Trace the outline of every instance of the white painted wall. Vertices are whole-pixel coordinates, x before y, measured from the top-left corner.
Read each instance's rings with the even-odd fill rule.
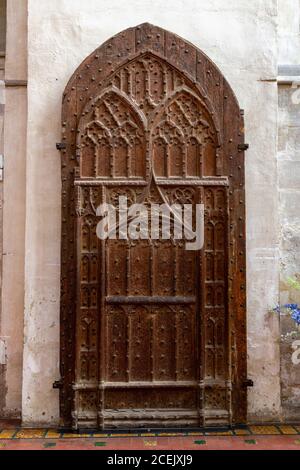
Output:
[[[5,163],[3,187],[3,225],[2,264],[2,280],[0,326],[0,337],[4,338],[6,345],[7,363],[0,373],[0,416],[7,418],[20,418],[22,399],[23,338],[24,328],[23,322],[24,316],[24,298],[25,216],[26,208],[25,201],[27,106],[27,92],[26,88],[27,72],[27,0],[9,0],[7,7],[7,21],[8,25],[6,38],[5,77],[6,85],[5,89],[4,140],[3,150]],[[12,82],[16,85],[8,87],[6,82]]]
[[[280,410],[278,319],[268,311],[278,300],[278,200],[276,150],[277,120],[277,85],[273,80],[277,72],[277,0],[119,0],[38,0],[29,0],[29,33],[27,181],[25,311],[25,335],[23,389],[23,421],[28,424],[55,424],[58,420],[58,393],[52,390],[52,382],[58,378],[60,254],[60,156],[55,149],[55,143],[60,140],[61,97],[68,79],[82,60],[109,37],[126,28],[145,22],[149,22],[174,32],[197,45],[221,68],[237,95],[241,107],[245,109],[246,137],[251,149],[247,152],[246,179],[247,201],[249,374],[256,384],[249,396],[249,417],[255,420],[277,420]]]
[[[300,65],[300,0],[278,0],[278,29],[279,51],[279,56],[278,58],[279,64]]]

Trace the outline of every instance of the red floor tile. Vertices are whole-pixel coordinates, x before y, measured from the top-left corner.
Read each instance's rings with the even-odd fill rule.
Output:
[[[66,439],[19,439],[1,440],[0,445],[0,451],[11,450],[91,450],[99,451],[104,450],[151,450],[155,451],[164,450],[197,450],[201,451],[210,450],[300,450],[300,439],[295,436],[278,435],[274,436],[262,436],[242,436],[224,437],[213,436],[197,437],[193,436],[183,437],[127,438],[114,438],[106,439],[88,438]],[[206,443],[199,444],[195,443],[201,441]]]

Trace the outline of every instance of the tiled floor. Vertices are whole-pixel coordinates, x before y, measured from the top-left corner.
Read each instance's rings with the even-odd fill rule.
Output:
[[[176,437],[168,438],[159,437],[157,438],[123,438],[105,439],[85,438],[69,439],[15,439],[9,440],[3,439],[0,443],[0,450],[115,450],[149,450],[153,451],[160,450],[257,450],[300,450],[300,439],[296,439],[290,436],[260,436],[247,439],[240,437],[219,437],[211,436],[207,438]]]
[[[129,450],[248,450],[262,450],[266,449],[275,450],[300,450],[300,426],[283,425],[273,426],[267,425],[263,426],[250,426],[245,429],[236,429],[224,432],[209,431],[205,432],[159,433],[113,434],[98,433],[90,434],[73,434],[67,433],[63,434],[55,430],[27,429],[16,428],[10,429],[0,429],[0,450]]]

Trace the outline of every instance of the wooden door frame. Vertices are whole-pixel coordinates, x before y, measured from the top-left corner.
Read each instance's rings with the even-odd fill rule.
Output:
[[[228,216],[229,220],[228,261],[228,309],[229,335],[228,339],[229,363],[233,385],[231,393],[231,402],[233,406],[230,424],[244,424],[247,420],[247,350],[246,319],[246,250],[245,205],[244,140],[244,118],[232,89],[214,63],[198,48],[174,34],[152,25],[146,23],[139,26],[123,31],[106,42],[88,57],[79,67],[70,80],[63,95],[62,116],[62,141],[58,148],[61,152],[62,162],[62,226],[61,265],[61,338],[60,363],[61,381],[55,384],[60,390],[60,409],[61,425],[70,428],[73,422],[72,413],[74,405],[75,357],[76,336],[76,272],[77,268],[76,247],[76,190],[74,186],[74,179],[79,173],[79,153],[77,149],[77,120],[86,104],[99,94],[99,81],[104,84],[117,69],[144,53],[149,52],[166,61],[189,79],[209,109],[216,115],[218,109],[222,109],[222,113],[219,131],[220,135],[220,146],[219,153],[225,156],[225,172],[223,176],[227,176],[229,184]]]

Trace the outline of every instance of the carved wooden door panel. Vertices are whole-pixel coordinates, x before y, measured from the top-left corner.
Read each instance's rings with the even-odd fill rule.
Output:
[[[145,24],[121,33],[103,45],[82,64],[71,80],[64,95],[63,114],[63,191],[61,337],[61,415],[63,425],[77,428],[107,428],[170,427],[222,425],[245,422],[246,414],[245,263],[243,118],[232,91],[221,74],[203,53],[176,36],[154,26]],[[119,196],[126,196],[129,203],[152,204],[205,204],[205,240],[203,250],[187,252],[184,239],[112,240],[101,241],[96,234],[98,206],[103,203],[118,206]]]

